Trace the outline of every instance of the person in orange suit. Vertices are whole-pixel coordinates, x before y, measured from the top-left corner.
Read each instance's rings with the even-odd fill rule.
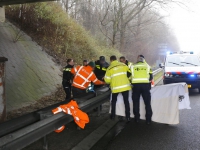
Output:
[[[96,85],[101,85],[105,84],[105,82],[98,80],[96,76],[93,71],[95,67],[95,63],[91,61],[92,62],[89,62],[87,66],[78,66],[71,69],[71,73],[74,74],[74,77],[72,85],[72,90],[73,98],[75,98],[76,97],[84,94],[87,93],[86,90],[91,82],[92,82]]]

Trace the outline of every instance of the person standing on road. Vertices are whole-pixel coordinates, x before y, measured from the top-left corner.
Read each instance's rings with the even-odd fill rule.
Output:
[[[146,114],[146,123],[149,124],[151,123],[152,112],[151,103],[151,92],[150,94],[151,85],[149,84],[153,77],[152,74],[152,72],[149,65],[145,62],[143,57],[138,56],[137,61],[138,62],[131,67],[132,78],[131,76],[132,90],[133,109],[133,112],[135,117],[135,121],[138,122],[139,122],[140,116],[139,111],[140,113],[140,95],[142,95],[145,104]]]
[[[154,82],[153,75],[149,83],[151,87],[152,87],[156,86],[154,84]],[[138,58],[141,57],[144,59],[144,63],[148,64],[145,59],[143,55],[138,55]],[[151,71],[152,71],[152,70],[151,69]]]
[[[118,62],[116,56],[115,57],[114,55],[110,57],[110,60],[111,64],[108,68],[106,72],[105,77],[104,79],[107,84],[110,84],[110,87],[112,92],[111,109],[111,114],[110,118],[113,119],[115,118],[117,97],[119,93],[122,93],[125,106],[125,110],[126,118],[129,123],[130,119],[130,108],[128,99],[129,91],[131,88],[130,82],[127,76],[127,73],[129,69],[126,65],[120,62]]]
[[[63,78],[62,82],[63,88],[66,94],[65,100],[70,100],[71,96],[71,86],[73,75],[71,72],[72,67],[73,69],[74,63],[73,59],[67,59],[67,65],[63,70]]]
[[[109,66],[109,65],[106,61],[104,56],[100,56],[99,59],[100,60],[95,61],[95,65],[96,63],[94,72],[96,76],[99,80],[103,81],[103,79],[105,75],[106,71]]]
[[[93,71],[95,67],[95,63],[91,61],[92,62],[89,62],[87,66],[78,66],[71,69],[71,73],[74,74],[74,80],[73,78],[72,88],[73,98],[74,98],[83,94],[86,94],[86,90],[91,82],[92,82],[96,85],[102,85],[106,83],[104,82],[103,82],[97,79],[97,78],[93,72]]]

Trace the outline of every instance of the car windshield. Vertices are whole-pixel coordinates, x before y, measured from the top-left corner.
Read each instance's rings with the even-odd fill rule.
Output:
[[[168,56],[166,59],[166,64],[164,64],[168,67],[179,67],[177,66],[183,67],[200,66],[200,61],[198,56],[196,55],[170,55],[172,56]]]

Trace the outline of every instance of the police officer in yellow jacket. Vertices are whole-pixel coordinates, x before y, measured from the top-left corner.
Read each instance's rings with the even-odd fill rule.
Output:
[[[106,83],[110,84],[110,86],[112,93],[111,110],[111,114],[110,118],[112,119],[116,118],[115,117],[116,104],[118,93],[122,93],[124,101],[125,107],[125,112],[128,123],[130,120],[130,108],[128,98],[129,91],[131,88],[130,82],[127,76],[127,75],[129,68],[125,64],[118,62],[116,56],[112,56],[111,55],[110,60],[111,63],[106,72],[104,79]]]
[[[132,92],[133,108],[133,112],[135,117],[135,121],[138,122],[139,122],[140,116],[139,111],[140,113],[140,95],[142,95],[145,104],[146,114],[146,123],[149,124],[151,123],[152,112],[151,103],[151,92],[150,94],[151,85],[149,84],[152,79],[153,78],[151,69],[149,65],[145,62],[144,58],[139,56],[137,59],[138,59],[137,63],[132,66],[131,69],[132,76],[131,78],[133,93]]]

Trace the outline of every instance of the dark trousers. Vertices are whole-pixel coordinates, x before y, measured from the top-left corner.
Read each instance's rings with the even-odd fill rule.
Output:
[[[84,89],[80,89],[72,86],[72,90],[73,98],[76,98],[82,96],[80,95],[85,95],[86,94],[86,90]]]
[[[133,112],[135,116],[135,119],[139,119],[140,117],[140,95],[142,95],[145,105],[146,113],[146,121],[151,121],[152,114],[151,101],[151,95],[150,90],[151,88],[149,83],[139,83],[137,84],[133,84],[132,98],[133,102]]]
[[[125,106],[125,112],[127,120],[129,117],[130,119],[130,108],[128,99],[129,93],[129,91],[123,91],[125,92],[120,92],[122,93]],[[116,108],[117,97],[119,93],[112,93],[112,97],[111,106],[112,110],[111,108],[111,115],[114,119],[115,116]]]
[[[71,97],[71,84],[69,84],[64,81],[62,83],[64,91],[65,91],[66,95],[65,100],[69,101]]]

